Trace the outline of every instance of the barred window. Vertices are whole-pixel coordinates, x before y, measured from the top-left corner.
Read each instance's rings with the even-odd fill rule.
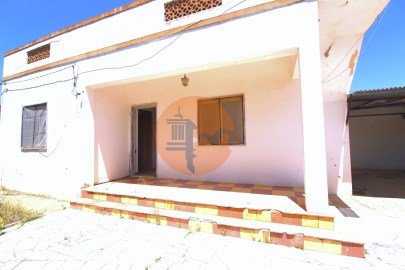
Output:
[[[24,151],[46,151],[47,145],[47,104],[47,103],[23,107],[22,116],[21,144],[21,149]]]

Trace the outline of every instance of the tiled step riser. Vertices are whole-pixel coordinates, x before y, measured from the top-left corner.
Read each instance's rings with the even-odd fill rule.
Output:
[[[158,214],[149,214],[134,212],[124,211],[112,208],[82,204],[71,202],[71,207],[75,209],[96,213],[115,216],[161,225],[165,225],[180,228],[187,229],[194,232],[202,232],[234,237],[261,242],[280,245],[302,249],[318,251],[362,258],[364,257],[364,245],[360,244],[356,244],[304,236],[303,234],[297,234],[291,235],[284,233],[280,233],[272,232],[266,229],[259,230],[255,229],[218,224],[209,220],[185,219],[162,216]]]
[[[324,217],[312,215],[304,215],[284,213],[274,210],[258,210],[238,208],[208,205],[206,204],[202,205],[173,201],[166,201],[153,199],[134,197],[129,197],[118,195],[105,194],[82,191],[82,198],[113,202],[126,204],[130,204],[160,209],[176,210],[180,211],[203,214],[210,215],[252,220],[299,226],[333,230],[334,226],[334,220],[330,217]]]

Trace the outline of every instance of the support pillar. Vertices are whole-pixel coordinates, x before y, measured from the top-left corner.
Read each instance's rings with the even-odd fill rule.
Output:
[[[307,3],[308,7],[311,11],[311,16],[307,18],[306,25],[305,39],[301,45],[299,54],[300,66],[301,90],[302,115],[303,133],[304,163],[304,174],[305,196],[306,209],[308,212],[321,213],[326,213],[328,206],[328,190],[327,169],[325,139],[325,133],[322,86],[321,65],[319,42],[319,36],[318,13],[317,2]]]

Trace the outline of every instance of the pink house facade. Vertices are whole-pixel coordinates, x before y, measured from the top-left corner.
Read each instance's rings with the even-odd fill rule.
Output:
[[[346,100],[365,32],[387,4],[388,0],[368,1],[364,0],[352,1],[255,0],[249,1],[220,0],[212,1],[169,1],[137,1],[136,2],[49,35],[7,53],[4,62],[0,129],[2,185],[8,188],[65,197],[79,193],[81,187],[107,182],[134,174],[152,174],[162,178],[297,187],[304,187],[307,212],[324,213],[328,205],[328,194],[351,191],[351,175]]]

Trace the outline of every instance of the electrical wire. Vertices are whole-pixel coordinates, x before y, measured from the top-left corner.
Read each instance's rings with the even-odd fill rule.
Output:
[[[65,67],[56,71],[55,71],[45,74],[35,77],[27,79],[17,81],[7,82],[3,84],[14,84],[28,81],[44,77],[60,72],[69,68],[75,65],[71,65],[66,67]]]
[[[371,35],[370,37],[364,46],[363,51],[367,48],[370,42],[373,38],[378,29],[379,29],[380,25],[384,18],[389,6],[389,2],[386,7],[384,9],[383,14],[382,12],[381,18]]]

